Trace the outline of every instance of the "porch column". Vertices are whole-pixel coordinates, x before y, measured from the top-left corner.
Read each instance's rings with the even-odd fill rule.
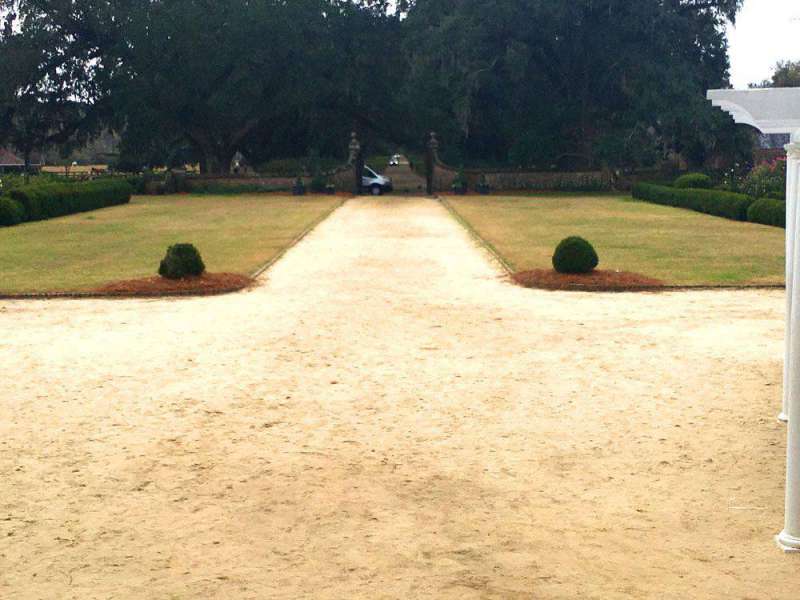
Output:
[[[800,552],[800,365],[796,364],[800,353],[800,336],[798,332],[800,321],[800,269],[795,268],[800,262],[800,246],[797,242],[797,232],[800,227],[800,211],[797,206],[800,201],[800,132],[796,132],[792,137],[792,143],[787,146],[787,221],[786,226],[787,252],[787,309],[785,383],[783,416],[788,418],[787,465],[785,529],[777,536],[778,543],[786,552]]]
[[[786,322],[783,399],[782,410],[777,419],[784,422],[788,421],[791,398],[791,372],[794,367],[794,363],[791,340],[794,320],[792,308],[794,299],[794,284],[793,277],[796,234],[794,225],[797,213],[796,197],[798,193],[798,168],[797,144],[793,143],[786,146],[787,154],[787,183],[786,206]]]

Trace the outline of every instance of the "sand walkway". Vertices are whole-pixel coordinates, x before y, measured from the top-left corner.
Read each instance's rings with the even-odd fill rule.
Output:
[[[539,292],[512,287],[443,208],[431,200],[351,200],[273,268],[258,288],[239,295],[190,300],[0,302],[0,597],[60,599],[343,598],[732,599],[795,598],[800,562],[777,551],[771,539],[782,524],[785,428],[775,421],[780,399],[783,294],[778,292],[707,292],[654,295],[579,295]]]

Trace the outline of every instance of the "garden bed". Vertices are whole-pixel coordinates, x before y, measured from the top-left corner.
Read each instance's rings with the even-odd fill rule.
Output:
[[[207,273],[200,276],[180,279],[167,279],[159,276],[113,282],[97,288],[93,292],[100,295],[105,294],[116,296],[165,296],[177,294],[182,295],[212,295],[239,291],[250,286],[254,280],[247,276],[233,273],[221,273],[213,274]]]
[[[648,291],[663,289],[666,284],[662,281],[635,273],[621,271],[603,270],[597,270],[587,274],[565,274],[559,273],[552,269],[536,269],[517,273],[511,276],[516,283],[525,287],[552,290],[597,292]]]

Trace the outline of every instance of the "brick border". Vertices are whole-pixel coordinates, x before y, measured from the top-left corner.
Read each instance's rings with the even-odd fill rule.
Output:
[[[436,196],[441,204],[447,209],[450,214],[469,234],[480,245],[492,255],[505,272],[507,277],[511,278],[515,272],[509,263],[502,257],[497,249],[489,242],[480,235],[475,228],[458,213],[444,196]]]
[[[249,288],[251,284],[214,290],[158,292],[141,292],[136,294],[121,292],[53,292],[9,294],[0,294],[0,301],[38,300],[85,299],[148,299],[217,296],[241,291]]]
[[[333,213],[344,205],[352,196],[342,199],[340,199],[338,203],[329,210],[324,212],[320,217],[313,222],[272,258],[260,267],[250,275],[251,279],[255,280],[265,273],[287,253],[304,239],[321,224],[329,218]]]

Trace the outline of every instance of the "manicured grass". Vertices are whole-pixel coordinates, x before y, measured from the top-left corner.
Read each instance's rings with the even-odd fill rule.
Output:
[[[448,199],[455,211],[517,271],[552,267],[551,257],[558,242],[571,235],[585,236],[595,247],[600,257],[600,268],[635,272],[678,285],[782,284],[784,280],[785,231],[779,228],[733,221],[685,210],[635,201],[629,198],[605,195],[543,195],[527,196],[452,197]]]
[[[251,273],[282,251],[297,236],[338,204],[341,199],[326,196],[294,198],[285,196],[259,195],[224,196],[183,195],[158,197],[135,197],[130,204],[61,218],[0,229],[0,293],[87,290],[112,281],[153,276],[169,245],[179,242],[190,242],[198,247],[210,272]]]

